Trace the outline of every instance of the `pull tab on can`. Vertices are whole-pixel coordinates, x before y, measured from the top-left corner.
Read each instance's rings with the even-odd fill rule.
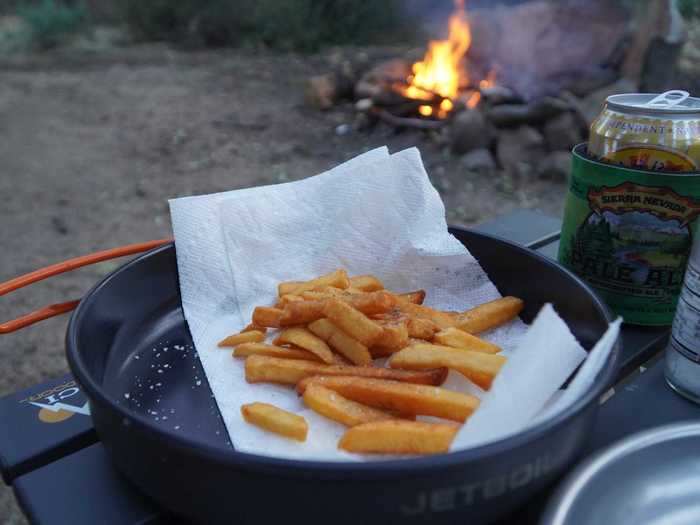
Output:
[[[690,96],[687,91],[679,90],[671,90],[660,94],[644,105],[648,107],[673,107],[678,105],[685,101]]]

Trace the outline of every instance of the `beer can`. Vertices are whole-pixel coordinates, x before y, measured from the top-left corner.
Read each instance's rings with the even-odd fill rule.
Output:
[[[620,94],[609,96],[599,116],[591,125],[588,150],[591,156],[602,161],[638,169],[671,172],[692,172],[700,170],[700,98],[690,97],[687,91],[673,90],[660,94]]]
[[[687,398],[700,403],[700,243],[695,239],[685,275],[684,282],[673,323],[665,360],[665,373],[667,383],[677,392]]]
[[[588,156],[586,143],[574,147],[572,169],[565,204],[558,258],[559,262],[586,281],[616,313],[632,324],[662,326],[671,325],[693,240],[696,234],[700,212],[700,172],[671,173],[637,169],[598,161]]]

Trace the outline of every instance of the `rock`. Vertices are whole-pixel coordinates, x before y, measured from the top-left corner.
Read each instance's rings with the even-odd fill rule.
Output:
[[[554,180],[566,180],[570,174],[571,166],[571,153],[563,151],[553,151],[540,160],[536,168],[536,172],[539,177]]]
[[[543,128],[543,133],[547,147],[551,151],[563,150],[564,151],[570,151],[572,147],[580,143],[584,140],[579,120],[572,112],[565,112],[547,121]]]
[[[557,98],[549,97],[543,97],[527,104],[503,104],[491,107],[487,112],[487,118],[495,125],[499,127],[506,127],[515,126],[521,124],[539,124],[561,113],[570,109],[569,104],[564,101]]]
[[[510,172],[521,172],[520,164],[524,164],[533,167],[538,165],[545,153],[545,142],[543,137],[535,128],[528,126],[521,126],[517,128],[500,130],[496,153],[499,164],[505,169]]]
[[[355,106],[355,110],[359,112],[365,112],[369,111],[372,107],[373,106],[373,102],[371,98],[364,98],[356,101]]]
[[[477,110],[465,110],[456,115],[451,125],[450,135],[452,151],[457,154],[463,154],[481,148],[487,148],[490,144],[492,140],[492,132],[482,113]]]
[[[472,35],[472,42],[468,54],[469,61],[488,71],[495,67],[498,72],[498,83],[509,87],[527,99],[558,93],[564,86],[559,84],[560,80],[568,78],[572,72],[594,72],[594,67],[609,62],[609,57],[616,51],[628,32],[632,18],[630,10],[623,6],[639,3],[604,0],[531,0],[514,2],[478,2],[485,7],[469,9],[469,18]]]
[[[338,88],[334,74],[325,74],[312,77],[308,80],[304,95],[306,103],[316,108],[323,110],[329,109],[334,105],[338,98]]]
[[[497,168],[495,160],[491,152],[485,148],[478,148],[467,153],[460,158],[460,165],[468,171],[480,173],[493,173]]]
[[[487,103],[494,105],[502,104],[512,102],[522,102],[522,100],[514,91],[507,87],[499,85],[494,85],[489,87],[483,88],[480,91],[482,96]]]
[[[348,134],[352,131],[352,127],[350,124],[344,123],[337,126],[336,126],[335,130],[335,134],[338,136],[344,136]]]
[[[621,68],[624,76],[637,82],[643,90],[653,92],[664,91],[674,72],[677,59],[687,35],[681,14],[678,9],[678,2],[671,0],[648,0],[643,10],[638,10],[635,22],[637,27]]]
[[[583,97],[596,90],[611,84],[619,78],[619,74],[614,69],[595,66],[586,69],[573,71],[560,80],[560,84],[562,89],[570,92],[578,97]]]
[[[607,97],[614,94],[627,93],[633,93],[639,91],[637,86],[633,81],[623,78],[612,84],[606,86],[591,93],[582,99],[579,107],[582,114],[586,121],[586,124],[589,126],[601,111]]]

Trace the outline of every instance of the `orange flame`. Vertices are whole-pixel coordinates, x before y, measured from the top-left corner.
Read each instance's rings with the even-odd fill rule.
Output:
[[[482,90],[486,88],[491,87],[495,84],[495,80],[496,74],[495,70],[491,70],[485,79],[482,79],[479,83],[479,90]],[[469,97],[466,102],[467,108],[471,109],[475,108],[478,104],[482,97],[481,92],[479,91],[474,91]]]
[[[466,82],[464,70],[461,66],[461,61],[471,45],[471,33],[462,0],[457,0],[455,12],[449,18],[449,35],[447,40],[431,41],[425,56],[423,60],[415,63],[412,68],[413,73],[410,79],[410,84],[406,89],[404,94],[409,98],[425,100],[431,99],[435,93],[447,99],[455,99],[458,93],[460,82]],[[449,112],[453,107],[451,100],[444,100],[439,109],[438,114]],[[432,114],[432,108],[429,114],[427,109],[419,109],[420,113],[427,116]],[[430,106],[420,106],[424,108]]]
[[[461,61],[472,43],[472,38],[463,3],[458,0],[456,11],[450,16],[449,27],[449,35],[447,40],[432,40],[422,61],[413,64],[413,74],[410,79],[411,84],[405,91],[406,97],[426,100],[432,98],[433,92],[445,98],[455,98],[459,89],[460,80],[465,80]]]

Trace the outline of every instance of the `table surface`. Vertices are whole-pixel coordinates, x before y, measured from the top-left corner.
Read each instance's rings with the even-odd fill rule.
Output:
[[[0,471],[6,483],[12,485],[19,503],[32,524],[47,525],[69,523],[73,525],[93,524],[138,525],[178,522],[140,494],[115,472],[92,426],[86,398],[71,376],[67,375],[0,399]],[[584,457],[634,432],[662,424],[699,418],[700,407],[678,396],[664,382],[662,353],[668,336],[668,329],[623,326],[621,366],[615,386],[603,399],[596,425]],[[520,210],[480,225],[475,229],[514,241],[537,250],[547,256],[556,258],[560,221],[532,211]],[[547,498],[546,492],[518,512],[517,516],[498,523],[536,523]]]

